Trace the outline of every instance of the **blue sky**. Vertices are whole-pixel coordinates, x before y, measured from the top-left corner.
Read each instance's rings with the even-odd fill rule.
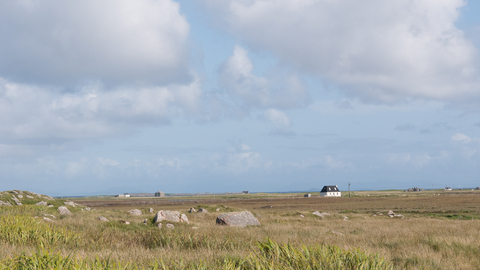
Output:
[[[349,181],[353,190],[422,187],[480,187],[480,82],[479,78],[480,6],[478,1],[445,0],[397,1],[369,0],[365,1],[223,0],[176,1],[170,0],[72,1],[0,1],[0,168],[0,183],[3,190],[20,189],[55,195],[89,195],[128,192],[211,192],[308,190],[334,184],[345,191]]]

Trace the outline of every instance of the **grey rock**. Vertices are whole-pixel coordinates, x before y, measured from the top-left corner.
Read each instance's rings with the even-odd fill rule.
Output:
[[[85,208],[86,211],[90,211],[92,209],[88,207]]]
[[[166,226],[168,229],[174,229],[175,227],[173,224],[169,223],[167,223]]]
[[[27,198],[31,199],[35,198],[33,196],[27,195],[26,196]]]
[[[199,229],[197,228],[199,227],[193,227],[190,229],[195,230]]]
[[[406,217],[404,215],[399,214],[392,216],[395,218],[403,219]]]
[[[43,217],[44,220],[48,222],[55,222],[55,221],[49,218],[45,217]]]
[[[59,206],[57,210],[59,211],[60,215],[72,215],[72,214],[68,208],[64,206]]]
[[[98,220],[106,222],[110,221],[105,217],[101,216],[97,218],[99,219]]]
[[[129,222],[124,220],[120,220],[119,223],[128,225],[131,223]]]
[[[345,216],[344,215],[343,220],[348,220],[348,218],[349,217]]]
[[[193,213],[198,212],[194,209],[196,208],[191,207],[193,208],[190,208],[189,213]]]
[[[12,200],[17,204],[15,205],[21,206],[22,204],[19,199],[14,196],[12,196]]]
[[[332,231],[332,235],[333,234],[344,236],[342,235],[344,234],[336,231]]]
[[[14,190],[13,190],[11,191],[9,191],[11,192],[9,193],[18,194],[18,192]]]
[[[201,208],[197,211],[200,213],[208,213],[208,211],[206,209],[202,208]]]
[[[56,216],[49,214],[43,214],[44,216],[49,217],[56,218]]]
[[[64,204],[68,206],[76,207],[76,204],[75,203],[71,201],[64,202]]]
[[[23,195],[19,194],[16,196],[21,199],[23,198]]]
[[[43,206],[47,206],[47,202],[43,201],[37,203],[34,205]]]
[[[391,216],[389,215],[395,215],[395,213],[391,210],[389,210],[387,214],[387,215]]]
[[[324,216],[330,216],[330,213],[324,212],[320,213]]]
[[[6,202],[0,201],[0,207],[1,205],[8,206],[13,206],[8,202]]]
[[[302,214],[300,214],[301,219],[302,218],[304,218],[306,217]]]
[[[217,208],[216,211],[217,212],[221,210],[220,208]]]
[[[48,207],[55,207],[52,205],[48,205]]]
[[[148,219],[144,219],[143,224],[146,225],[148,224]]]
[[[162,223],[159,223],[156,225],[158,229],[161,229],[162,227]]]
[[[142,215],[142,214],[141,210],[136,209],[133,209],[128,211],[131,215],[135,215],[139,216],[137,215]]]
[[[154,220],[154,223],[160,222],[164,220],[175,222],[180,222],[181,216],[179,212],[177,211],[162,210],[156,213]]]
[[[250,212],[246,211],[242,211],[244,212],[232,212],[223,214],[218,216],[216,220],[216,224],[219,225],[237,226],[242,227],[249,225],[260,225],[260,223],[256,217]]]
[[[149,213],[154,213],[154,209],[153,208],[149,208]]]
[[[318,211],[314,211],[313,213],[312,211],[312,214],[323,218],[324,217],[323,214]]]

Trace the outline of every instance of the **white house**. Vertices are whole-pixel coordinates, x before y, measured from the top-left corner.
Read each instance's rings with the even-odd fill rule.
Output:
[[[339,190],[337,185],[333,186],[324,186],[320,193],[320,196],[327,197],[341,197],[341,193]]]

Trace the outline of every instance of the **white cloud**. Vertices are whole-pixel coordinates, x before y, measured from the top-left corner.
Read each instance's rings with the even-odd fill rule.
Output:
[[[100,163],[101,165],[106,166],[118,166],[120,163],[116,160],[102,158],[98,157],[97,159]]]
[[[139,0],[135,1],[121,0],[112,0],[98,1],[92,0],[78,1],[28,0],[26,1],[0,1],[0,8],[0,60],[0,76],[16,82],[42,83],[52,85],[64,85],[69,87],[73,84],[83,83],[87,81],[101,81],[108,84],[132,84],[139,85],[163,84],[175,82],[185,82],[188,78],[188,60],[189,50],[188,46],[189,24],[181,14],[179,4],[171,0]]]
[[[273,52],[284,62],[304,71],[340,85],[342,89],[367,101],[392,103],[417,98],[423,98],[454,102],[460,100],[465,101],[473,96],[478,97],[480,84],[478,78],[478,50],[455,25],[461,7],[467,2],[463,0],[446,0],[438,1],[428,0],[412,1],[408,0],[392,1],[375,0],[359,1],[342,0],[338,1],[322,0],[299,1],[293,0],[262,0],[242,1],[204,0],[227,30],[255,50],[259,49]],[[255,85],[261,90],[265,82],[244,76],[243,86]],[[249,72],[250,64],[237,60],[237,68]],[[234,59],[245,57],[243,51],[237,50]]]
[[[264,112],[264,116],[266,120],[272,124],[277,127],[290,127],[291,125],[291,121],[287,114],[281,111],[274,109],[269,109]]]
[[[258,77],[253,72],[253,64],[247,54],[247,51],[240,46],[236,45],[232,56],[225,61],[221,66],[219,70],[219,85],[234,97],[238,98],[244,106],[251,107],[272,107],[285,109],[307,105],[309,98],[306,90],[306,86],[299,77],[291,74],[282,74],[277,77]]]
[[[59,94],[47,88],[10,82],[0,78],[0,138],[5,138],[18,140],[36,138],[57,138],[70,139],[100,137],[127,130],[140,125],[155,125],[166,123],[173,117],[184,115],[191,115],[198,110],[201,92],[199,82],[195,81],[188,85],[170,85],[166,87],[130,88],[118,88],[107,91],[100,85],[86,85],[75,93]]]
[[[454,141],[459,141],[464,143],[468,143],[472,140],[471,139],[470,137],[465,135],[466,134],[459,133],[455,133],[457,134],[452,135],[451,139]]]

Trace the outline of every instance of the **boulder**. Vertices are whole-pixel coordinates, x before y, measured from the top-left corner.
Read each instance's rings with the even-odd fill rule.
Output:
[[[146,225],[148,224],[148,219],[144,219],[143,224]]]
[[[318,211],[314,211],[313,213],[312,211],[312,214],[323,218],[324,217],[323,214]]]
[[[188,217],[184,214],[181,214],[180,219],[181,222],[184,222],[189,223]]]
[[[330,216],[330,213],[324,212],[320,213],[324,216]]]
[[[302,214],[300,214],[301,219],[302,218],[304,218],[306,217]]]
[[[43,216],[49,217],[56,218],[56,216],[49,214],[43,214]]]
[[[158,229],[161,229],[162,227],[162,223],[159,223],[156,225]]]
[[[119,223],[129,225],[130,223],[130,222],[123,220],[119,220]]]
[[[48,207],[55,207],[52,205],[48,205]]]
[[[90,211],[92,209],[88,207],[85,208],[86,211]]]
[[[57,210],[59,211],[60,215],[72,215],[72,214],[68,208],[64,206],[59,206]]]
[[[208,211],[206,209],[202,208],[201,208],[197,211],[200,213],[208,213]]]
[[[194,209],[196,208],[191,207],[193,208],[190,208],[189,213],[193,213],[198,212]]]
[[[218,216],[216,220],[216,224],[219,225],[237,226],[242,227],[249,225],[260,225],[260,223],[256,217],[250,212],[246,211],[242,211],[244,212],[232,212],[223,214]]]
[[[216,211],[217,212],[221,210],[220,208],[217,208]]]
[[[47,206],[47,202],[43,201],[37,203],[34,205],[43,206]]]
[[[398,214],[396,215],[394,215],[393,218],[398,218],[403,219],[406,217],[404,215]]]
[[[347,218],[349,217],[345,216],[344,215],[343,220],[347,220],[346,221],[349,219]]]
[[[181,220],[181,214],[177,211],[162,210],[156,213],[154,220],[154,223],[160,222],[164,220],[175,222],[180,222]]]
[[[149,208],[149,213],[154,213],[154,209],[153,208]]]
[[[35,198],[33,196],[27,195],[26,196],[27,198],[31,199]]]
[[[167,223],[166,226],[168,229],[174,229],[175,227],[173,224],[169,223]]]
[[[107,222],[110,221],[106,218],[102,216],[101,216],[97,218],[99,219],[98,220]]]
[[[16,196],[19,198],[22,199],[23,197],[24,196],[20,194]]]
[[[389,210],[387,214],[387,215],[391,216],[389,215],[395,215],[395,213],[391,210]]]
[[[136,209],[133,209],[128,211],[131,215],[135,215],[139,216],[137,215],[142,215],[142,214],[141,210]]]

